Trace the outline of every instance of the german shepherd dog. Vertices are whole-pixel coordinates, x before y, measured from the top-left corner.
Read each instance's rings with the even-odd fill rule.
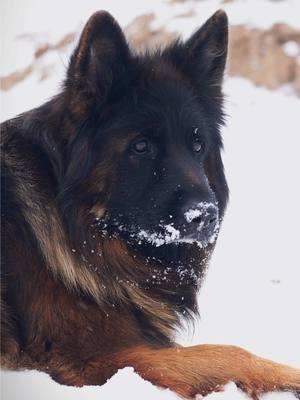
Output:
[[[138,55],[131,50],[119,25],[107,12],[97,12],[88,21],[70,61],[64,85],[60,93],[47,103],[2,124],[2,220],[3,224],[2,305],[2,362],[6,369],[34,369],[48,373],[55,381],[67,385],[102,385],[121,368],[130,366],[145,379],[160,387],[169,388],[186,399],[220,390],[231,380],[254,400],[267,391],[290,391],[296,394],[300,389],[300,371],[263,359],[235,346],[203,345],[184,348],[174,343],[174,330],[185,319],[192,319],[197,313],[196,294],[204,275],[210,255],[214,247],[226,205],[228,194],[220,153],[222,146],[220,131],[224,118],[222,108],[222,79],[226,61],[228,34],[227,16],[219,10],[185,42],[178,40],[163,50]]]

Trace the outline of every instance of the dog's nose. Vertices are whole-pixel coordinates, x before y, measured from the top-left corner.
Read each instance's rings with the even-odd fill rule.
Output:
[[[184,218],[184,223],[187,232],[197,232],[197,236],[201,236],[205,239],[209,239],[210,236],[214,233],[217,228],[218,220],[218,207],[214,203],[210,202],[200,202],[190,201],[183,206],[182,210]]]

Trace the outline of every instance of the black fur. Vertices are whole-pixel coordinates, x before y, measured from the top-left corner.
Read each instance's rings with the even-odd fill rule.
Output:
[[[209,239],[210,231],[198,233],[202,218],[193,221],[191,230],[184,220],[184,211],[201,202],[214,204],[212,220],[222,220],[227,201],[228,193],[221,157],[222,142],[220,129],[224,122],[222,84],[227,48],[227,20],[224,13],[218,12],[185,43],[177,40],[165,49],[141,55],[130,51],[122,31],[109,14],[101,12],[94,15],[85,27],[78,46],[71,59],[67,75],[61,92],[47,103],[2,124],[2,149],[4,153],[2,208],[7,242],[4,251],[4,303],[12,312],[12,326],[15,317],[18,321],[10,333],[20,346],[26,346],[30,337],[36,334],[33,322],[26,322],[27,306],[32,301],[31,290],[42,290],[41,282],[33,282],[30,277],[47,272],[47,280],[52,268],[43,252],[37,230],[42,229],[46,238],[48,227],[34,225],[33,217],[45,225],[45,216],[57,211],[66,239],[65,247],[94,277],[95,285],[104,286],[110,281],[107,297],[99,299],[86,287],[79,286],[79,295],[86,300],[100,302],[113,301],[121,307],[126,303],[139,324],[142,334],[150,340],[162,344],[170,341],[169,333],[164,331],[142,304],[137,304],[119,282],[137,285],[144,298],[155,299],[165,305],[172,318],[162,323],[170,329],[178,322],[178,314],[187,316],[197,312],[195,297],[199,282],[203,275],[213,244],[200,248],[194,243],[168,243],[157,247],[138,236],[141,230],[157,234],[163,225],[171,224],[183,234],[189,230],[191,237],[196,234],[204,240]],[[123,244],[118,250],[106,249],[104,243],[116,240]],[[146,145],[147,151],[140,154],[136,149],[137,142],[142,146]],[[199,153],[193,151],[194,141],[201,144]],[[43,348],[50,352],[51,346],[48,338]],[[72,288],[72,284],[62,279],[62,283]],[[156,315],[157,321],[166,317]],[[115,300],[118,289],[121,297]]]

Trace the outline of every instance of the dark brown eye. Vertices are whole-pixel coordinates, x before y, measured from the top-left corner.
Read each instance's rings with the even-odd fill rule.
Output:
[[[203,146],[202,142],[198,139],[197,138],[193,140],[192,144],[192,148],[193,152],[198,153],[199,153],[203,150]]]
[[[150,145],[148,140],[146,139],[142,139],[140,140],[135,142],[132,147],[133,151],[138,154],[143,154],[147,153],[150,149]]]

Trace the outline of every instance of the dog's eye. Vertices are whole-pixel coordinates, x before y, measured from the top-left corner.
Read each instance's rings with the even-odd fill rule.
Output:
[[[193,152],[197,153],[201,153],[203,150],[203,144],[199,138],[194,138],[192,142],[192,148]]]
[[[148,153],[150,150],[151,152],[151,143],[146,139],[141,139],[133,143],[132,148],[132,149],[136,154],[140,154],[140,155]]]

